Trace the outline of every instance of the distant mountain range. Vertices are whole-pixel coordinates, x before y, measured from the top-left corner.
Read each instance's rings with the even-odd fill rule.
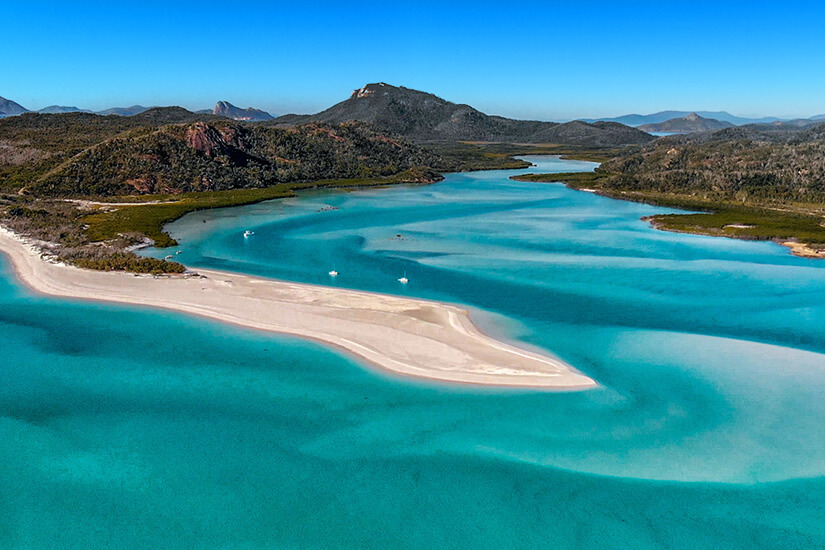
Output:
[[[637,128],[646,132],[686,133],[714,131],[735,126],[730,122],[715,119],[702,117],[696,113],[690,113],[687,116],[668,120],[660,123],[646,124]]]
[[[268,112],[255,108],[239,108],[227,101],[218,101],[214,108],[194,111],[198,114],[212,114],[240,121],[262,122],[271,121],[276,125],[289,126],[311,121],[336,124],[348,120],[357,120],[371,123],[384,131],[398,134],[417,141],[496,141],[576,145],[592,147],[611,147],[649,142],[646,132],[687,133],[723,129],[725,123],[736,126],[774,123],[803,127],[825,119],[825,113],[805,119],[788,120],[775,117],[752,118],[736,116],[724,111],[663,111],[647,115],[633,114],[610,118],[585,119],[562,123],[518,120],[488,115],[468,105],[453,103],[428,93],[378,82],[354,91],[350,98],[316,114],[305,115],[289,114],[274,118]],[[134,116],[150,109],[139,104],[128,107],[117,107],[95,112],[101,115]],[[0,96],[0,118],[30,112],[24,106]],[[47,114],[80,112],[89,113],[93,111],[72,106],[51,105],[36,112]]]
[[[758,123],[768,123],[781,120],[777,117],[749,118],[736,116],[724,111],[715,112],[703,111],[663,111],[647,115],[633,114],[612,118],[586,119],[589,121],[597,121],[599,120],[617,122],[631,126],[636,127],[648,124],[657,124],[674,119],[683,118],[691,114],[695,114],[702,117],[722,121],[728,122],[734,125],[740,125]]]
[[[221,116],[239,121],[264,121],[273,119],[272,115],[262,110],[256,109],[251,107],[244,109],[237,107],[226,101],[219,101],[211,112],[215,115]]]
[[[83,112],[90,113],[90,110],[83,109],[73,106],[66,106],[52,105],[39,110],[38,112],[44,114],[53,114],[75,112]]]
[[[110,115],[131,116],[142,113],[148,110],[149,108],[139,105],[134,105],[129,107],[119,107],[107,109],[102,111],[98,111],[97,114],[104,115]]]
[[[606,122],[589,123],[581,121],[562,123],[515,120],[483,113],[468,105],[452,103],[429,93],[382,83],[374,83],[355,90],[349,98],[321,112],[310,115],[286,115],[276,118],[272,123],[287,126],[311,122],[335,124],[351,120],[367,122],[383,131],[403,136],[416,141],[471,141],[533,143],[547,143],[596,147],[610,147],[645,143],[653,139],[651,135],[621,124]]]
[[[791,122],[791,119],[775,117],[752,118],[736,116],[724,111],[717,112],[701,111],[663,111],[657,113],[646,115],[632,114],[611,118],[583,119],[588,122],[605,121],[617,122],[635,127],[640,127],[644,125],[661,123],[669,120],[683,118],[692,114],[702,117],[730,123],[737,126],[749,124],[766,124],[776,122]],[[807,119],[793,119],[793,122],[825,120],[825,114],[813,116]]]
[[[197,114],[213,114],[241,121],[263,121],[273,119],[272,115],[264,111],[253,108],[241,109],[225,101],[219,101],[213,109],[207,109],[196,111]],[[35,112],[45,114],[54,114],[79,112],[106,115],[133,116],[145,112],[151,108],[140,105],[135,105],[128,107],[115,107],[96,112],[86,109],[82,109],[75,106],[69,106],[51,105]],[[13,101],[0,97],[0,117],[18,115],[32,111]]]
[[[14,101],[10,100],[0,97],[0,116],[7,116],[18,115],[29,111]]]

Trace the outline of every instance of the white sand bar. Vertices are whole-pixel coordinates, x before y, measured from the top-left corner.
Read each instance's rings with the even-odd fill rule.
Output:
[[[394,373],[450,382],[503,386],[569,389],[582,389],[596,386],[595,382],[559,360],[501,342],[481,333],[470,319],[466,310],[449,304],[380,294],[257,278],[233,273],[198,269],[198,275],[154,276],[87,270],[43,260],[37,249],[0,227],[0,251],[5,252],[22,282],[35,291],[46,295],[149,306],[184,312],[248,327],[308,338],[336,346]]]

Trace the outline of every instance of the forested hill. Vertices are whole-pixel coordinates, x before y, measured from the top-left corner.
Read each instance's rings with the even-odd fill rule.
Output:
[[[115,136],[125,131],[143,127],[221,119],[212,115],[196,114],[179,107],[152,108],[139,114],[127,117],[114,115],[105,116],[86,112],[72,112],[55,114],[37,113],[28,113],[18,116],[0,119],[0,165],[9,163],[10,157],[26,156],[33,160],[42,160],[48,158],[71,156],[90,146]]]
[[[616,122],[598,122],[592,124],[580,121],[561,123],[517,120],[485,114],[468,105],[452,103],[429,93],[377,82],[354,91],[350,98],[314,115],[286,115],[273,120],[273,124],[290,125],[315,121],[335,124],[350,120],[356,120],[371,123],[381,130],[406,137],[416,141],[474,141],[524,143],[547,143],[588,147],[616,147],[646,143],[654,139],[652,135]]]
[[[414,166],[445,166],[441,156],[357,122],[333,126],[315,123],[287,129],[246,124],[207,114],[195,114],[180,107],[151,109],[130,117],[97,115],[86,113],[44,114],[30,113],[0,120],[0,192],[15,193],[23,188],[29,195],[66,196],[104,196],[128,194],[173,193],[267,186],[286,182],[394,175]]]
[[[35,181],[51,170],[87,149],[125,132],[145,128],[156,128],[163,125],[222,119],[209,115],[194,114],[180,107],[153,108],[137,115],[127,117],[112,115],[107,116],[78,112],[55,114],[27,113],[19,116],[0,119],[0,191],[14,191]]]
[[[825,123],[799,129],[791,125],[774,124],[770,125],[751,125],[691,136],[674,136],[660,139],[637,152],[619,157],[603,164],[601,171],[618,175],[610,181],[612,187],[628,190],[684,194],[750,203],[783,202],[825,203]]]
[[[339,125],[309,124],[287,129],[240,124],[224,120],[143,128],[121,135],[89,148],[45,174],[25,188],[30,194],[63,197],[156,194],[175,194],[196,191],[214,191],[244,188],[259,188],[286,182],[389,176],[414,167],[432,166],[439,160],[436,156],[418,147],[379,133],[363,123],[352,122]]]

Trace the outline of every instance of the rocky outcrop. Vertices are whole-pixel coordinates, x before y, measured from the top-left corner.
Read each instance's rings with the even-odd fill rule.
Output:
[[[226,151],[227,147],[222,135],[213,127],[203,122],[199,122],[194,124],[186,130],[185,140],[188,146],[208,156],[215,156]]]
[[[262,110],[249,107],[244,109],[237,107],[226,101],[219,101],[213,109],[212,114],[228,118],[239,121],[253,121],[251,122],[271,120],[273,117],[268,113]]]

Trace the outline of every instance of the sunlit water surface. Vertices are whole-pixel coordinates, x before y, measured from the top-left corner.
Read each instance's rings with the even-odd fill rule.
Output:
[[[559,185],[513,182],[508,171],[455,174],[435,186],[309,193],[294,199],[192,214],[169,226],[181,248],[147,252],[160,257],[171,253],[189,266],[225,269],[284,279],[444,300],[468,305],[487,332],[553,353],[600,382],[598,390],[555,393],[450,386],[388,375],[318,345],[165,312],[35,297],[18,285],[5,260],[0,263],[0,548],[239,548],[686,548],[825,548],[825,263],[795,258],[778,245],[658,232],[638,219],[666,209],[608,199]],[[593,164],[531,156],[537,171],[590,170]]]

